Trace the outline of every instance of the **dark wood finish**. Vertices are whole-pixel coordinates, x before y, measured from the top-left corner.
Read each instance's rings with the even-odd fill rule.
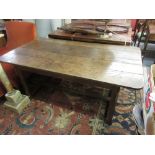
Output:
[[[0,47],[4,47],[6,44],[7,36],[5,28],[5,24],[0,22],[0,35],[3,34],[4,36],[5,37],[0,37]]]
[[[147,47],[148,43],[155,43],[155,20],[147,19],[143,20],[138,20],[137,25],[137,32],[135,33],[135,37],[134,44],[135,46],[137,42],[137,46],[139,47],[140,43],[143,42],[144,44],[144,48],[142,49],[142,53],[143,55],[148,57],[151,53],[150,49],[148,52]]]
[[[109,30],[114,34],[110,37],[106,38],[103,36],[104,31],[105,27],[105,22],[96,21],[88,20],[77,20],[72,23],[67,25],[65,29],[63,27],[50,34],[49,33],[49,38],[61,39],[79,41],[89,42],[98,43],[112,44],[119,45],[131,45],[131,37],[132,31],[130,27],[129,21],[121,20],[113,20],[108,23],[106,32],[109,32]],[[75,30],[79,30],[76,32],[80,32],[82,33],[69,33],[68,31],[74,32]],[[64,30],[67,28],[72,27],[72,29],[70,29],[67,31]],[[86,34],[82,34],[83,31],[83,33],[86,32]],[[98,32],[101,31],[102,29],[102,32]],[[93,34],[88,34],[91,33]],[[100,35],[101,33],[102,35]]]
[[[105,26],[105,21],[104,20],[100,20],[86,19],[79,19],[75,20],[72,20],[72,23],[78,24],[82,23],[82,24],[97,25],[99,26],[104,24]],[[117,25],[127,27],[129,28],[131,25],[131,20],[127,19],[110,19],[108,23],[108,25]]]
[[[155,21],[153,22],[152,20],[152,22],[148,20],[146,27],[147,27],[146,31],[147,29],[146,33],[147,33],[145,42],[144,43],[144,51],[146,51],[148,43],[155,43]]]
[[[114,86],[112,90],[111,88],[111,96],[109,101],[108,102],[108,106],[107,104],[108,107],[105,121],[106,121],[107,124],[111,124],[112,122],[112,117],[115,110],[115,106],[117,102],[118,95],[119,93],[120,87],[116,87]]]
[[[4,47],[6,44],[6,40],[4,35],[0,33],[0,48]]]
[[[27,85],[24,77],[23,78],[22,70],[17,66],[16,65],[15,70],[17,74],[20,79],[22,85],[25,91],[26,95],[30,96],[30,93]]]
[[[28,70],[34,72],[45,75],[54,76],[71,80],[77,80],[83,82],[87,82],[102,87],[106,87],[112,90],[112,94],[111,99],[109,102],[109,106],[106,119],[110,124],[114,109],[118,93],[118,89],[120,86],[125,87],[136,89],[141,89],[143,86],[143,73],[141,57],[141,52],[139,48],[135,47],[122,46],[99,44],[95,44],[62,40],[52,39],[37,39],[26,45],[11,51],[8,53],[0,57],[0,61],[12,64],[16,66],[20,69]]]
[[[84,35],[77,33],[72,34],[64,32],[63,30],[56,30],[56,31],[50,34],[49,33],[49,38],[60,39],[62,39],[76,41],[88,42],[95,43],[103,43],[107,44],[124,45],[129,45],[127,46],[131,45],[131,35],[126,34],[128,33],[122,34],[113,35],[111,38],[104,38],[100,36],[96,35],[92,35],[90,34]]]

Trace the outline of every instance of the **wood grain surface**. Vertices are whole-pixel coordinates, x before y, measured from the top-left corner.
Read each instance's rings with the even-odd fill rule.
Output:
[[[21,67],[25,67],[38,70],[46,71],[52,74],[57,74],[63,77],[63,75],[92,81],[100,82],[100,83],[126,87],[137,89],[143,88],[143,73],[141,57],[141,52],[139,48],[135,47],[122,46],[110,45],[101,44],[69,41],[65,40],[51,39],[45,39],[41,38],[36,40],[35,40],[28,44],[11,51],[4,55],[0,57],[0,62],[5,62],[16,65]]]

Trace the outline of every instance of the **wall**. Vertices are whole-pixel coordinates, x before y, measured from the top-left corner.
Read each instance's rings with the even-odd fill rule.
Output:
[[[47,38],[49,33],[53,32],[54,31],[59,27],[61,27],[63,22],[62,23],[62,19],[23,19],[23,21],[35,23],[37,28],[37,33],[38,37],[42,37]]]

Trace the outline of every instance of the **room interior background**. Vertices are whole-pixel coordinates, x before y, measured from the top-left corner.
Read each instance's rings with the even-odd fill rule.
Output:
[[[31,22],[36,24],[37,32],[38,37],[42,37],[47,38],[49,33],[53,32],[54,31],[59,27],[63,26],[63,25],[71,22],[71,19],[22,19],[22,21]],[[0,22],[4,22],[1,18],[0,21]]]
[[[37,33],[38,37],[42,37],[47,38],[49,33],[50,33],[56,30],[57,28],[62,26],[66,23],[68,23],[72,21],[69,19],[23,19],[23,21],[31,22],[36,24],[37,29]]]

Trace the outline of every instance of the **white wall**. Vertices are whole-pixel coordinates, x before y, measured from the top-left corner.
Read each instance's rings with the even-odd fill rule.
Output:
[[[51,19],[51,21],[52,31],[58,30],[57,29],[57,28],[62,26],[63,20],[61,19]]]
[[[35,19],[21,19],[26,22],[30,22],[35,23]]]
[[[39,37],[43,37],[47,38],[49,33],[53,32],[52,31],[51,23],[50,19],[36,19],[36,21],[37,33]]]
[[[35,23],[36,24],[37,32],[38,37],[43,37],[47,38],[49,33],[53,32],[53,31],[57,30],[57,27],[61,27],[62,25],[62,19],[23,19],[23,21]]]

